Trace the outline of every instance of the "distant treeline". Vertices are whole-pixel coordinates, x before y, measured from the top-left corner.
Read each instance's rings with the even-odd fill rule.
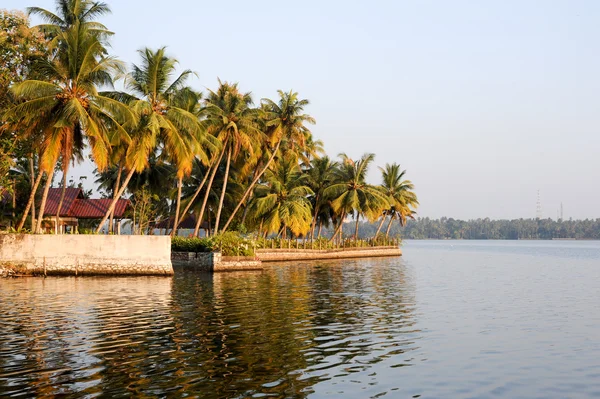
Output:
[[[472,220],[467,221],[444,217],[440,219],[418,218],[407,222],[406,226],[402,227],[396,222],[391,227],[390,236],[400,236],[405,239],[506,239],[510,240],[525,239],[589,239],[596,240],[600,239],[600,219],[572,220],[535,219],[491,220],[489,218]],[[378,228],[377,224],[362,223],[359,229],[360,237],[372,237]]]

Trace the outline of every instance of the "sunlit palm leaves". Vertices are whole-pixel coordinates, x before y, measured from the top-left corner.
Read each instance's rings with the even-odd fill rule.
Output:
[[[252,206],[255,218],[262,221],[263,230],[269,233],[276,233],[281,232],[284,236],[288,228],[294,236],[304,235],[309,231],[311,219],[311,206],[307,196],[314,194],[307,184],[307,175],[302,173],[294,157],[287,157],[277,164],[274,170],[269,170],[265,175],[265,183],[256,186],[256,196]]]

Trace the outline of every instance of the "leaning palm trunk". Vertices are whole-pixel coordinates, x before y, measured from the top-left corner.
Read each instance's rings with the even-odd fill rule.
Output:
[[[45,184],[38,215],[35,231],[36,234],[40,234],[41,230],[41,226],[48,194],[50,186],[51,186],[54,173],[54,167],[52,167],[50,171],[47,175],[47,180]]]
[[[358,237],[359,219],[359,215],[357,215],[356,219],[355,228],[354,241],[358,241]]]
[[[113,197],[113,199],[105,215],[99,224],[95,232],[97,235],[101,231],[102,227],[110,215],[114,210],[118,200],[123,194],[129,183],[136,169],[132,168],[129,172],[119,191],[117,195]]]
[[[315,199],[315,203],[314,214],[311,224],[311,228],[310,232],[311,238],[311,243],[313,242],[314,238],[315,231],[317,218],[318,217],[319,207],[318,202],[319,204],[319,199],[318,194]]]
[[[35,196],[39,185],[41,181],[44,173],[40,171],[32,186],[32,189],[25,209],[22,217],[16,229],[18,231],[22,229],[25,223],[27,216],[31,208],[32,218],[32,231],[34,231],[35,215]]]
[[[208,169],[202,181],[196,190],[194,194],[181,214],[178,220],[178,223],[174,224],[174,229],[177,229],[179,225],[183,220],[185,216],[191,207],[192,207],[193,203],[199,194],[207,180],[209,175],[210,168]]]
[[[177,186],[177,197],[175,215],[173,226],[173,228],[171,234],[172,237],[177,235],[177,228],[179,224],[179,214],[181,201],[181,197],[182,183],[183,178],[181,175],[178,179]]]
[[[265,165],[262,169],[255,177],[251,183],[248,187],[227,221],[222,230],[225,231],[229,226],[239,209],[250,194],[259,180],[262,176],[268,169],[270,165],[274,159],[279,149],[282,140],[279,140],[269,159]]]
[[[221,194],[217,213],[215,221],[215,225],[214,234],[218,234],[220,218],[223,206],[224,199],[226,191],[228,181],[229,173],[231,158],[231,148],[229,148],[228,153],[228,157],[227,157],[225,173],[223,181],[223,185]]]
[[[59,201],[57,208],[57,212],[55,220],[55,234],[59,234],[59,228],[60,212],[62,208],[62,204],[63,204],[67,186],[67,177],[69,166],[69,162],[67,162],[64,168],[63,173],[63,184]]]
[[[389,234],[393,220],[394,220],[394,216],[392,215],[390,219],[390,221],[387,227],[386,232],[386,240],[389,236]]]
[[[382,217],[381,221],[375,234],[374,238],[376,238],[378,235],[381,229],[386,218],[386,217],[385,213]]]
[[[344,218],[344,215],[341,215],[340,220],[340,221],[330,240],[330,242],[333,242],[336,237],[339,233],[341,233],[342,226]]]
[[[113,199],[115,198],[119,190],[122,171],[121,163],[119,163],[118,168],[117,176],[115,184],[113,191]],[[112,211],[109,217],[109,227],[108,229],[109,233],[113,231],[114,217],[114,210]]]
[[[35,175],[34,158],[33,154],[31,154],[30,163],[29,161],[30,171],[30,177],[32,190],[34,186],[37,191],[37,186],[35,186]],[[31,209],[31,227],[32,231],[33,231],[36,212],[35,199],[35,192],[32,200]],[[26,218],[26,213],[25,216]]]
[[[225,151],[223,150],[220,155],[218,160],[214,165],[211,174],[207,187],[202,206],[197,220],[194,232],[194,236],[198,236],[200,228],[206,207],[212,186],[216,173],[224,155]]]

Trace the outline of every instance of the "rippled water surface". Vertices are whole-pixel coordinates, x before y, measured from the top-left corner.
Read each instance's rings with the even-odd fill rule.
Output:
[[[212,398],[282,397],[295,398],[414,398],[567,398],[600,397],[600,242],[439,242],[406,242],[404,258],[300,263],[269,265],[267,271],[208,275],[184,273],[171,278],[38,278],[0,280],[0,397],[189,397]]]

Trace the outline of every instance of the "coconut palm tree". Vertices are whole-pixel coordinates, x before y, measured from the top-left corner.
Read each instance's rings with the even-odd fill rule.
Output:
[[[275,102],[269,99],[262,99],[262,115],[264,119],[268,137],[268,147],[272,148],[270,156],[263,166],[262,170],[256,174],[239,202],[233,211],[223,229],[226,230],[242,205],[246,200],[263,174],[268,170],[279,151],[282,144],[291,147],[298,146],[303,150],[306,137],[312,137],[306,124],[315,124],[314,118],[309,115],[304,113],[304,108],[309,105],[309,101],[305,99],[298,99],[298,93],[293,91],[285,92],[278,90],[279,100]]]
[[[98,17],[106,15],[111,13],[110,7],[106,3],[87,0],[56,0],[56,13],[47,10],[39,7],[28,7],[27,11],[29,15],[34,15],[40,17],[45,23],[37,26],[43,31],[52,38],[55,45],[59,44],[59,40],[55,40],[61,33],[69,29],[77,23],[85,25],[89,33],[100,39],[104,39],[113,34],[104,25],[94,20]]]
[[[203,206],[201,210],[198,222],[201,223],[206,202],[217,170],[225,153],[226,155],[223,183],[216,215],[214,232],[218,233],[220,220],[229,177],[231,162],[237,159],[241,153],[252,157],[253,151],[253,143],[262,142],[262,134],[258,129],[255,120],[257,116],[257,110],[250,107],[253,103],[250,93],[240,93],[237,83],[233,84],[219,81],[218,91],[210,91],[206,101],[206,109],[208,132],[218,139],[222,144],[221,152],[211,174]]]
[[[307,184],[308,176],[301,171],[295,158],[290,156],[280,161],[265,174],[265,182],[257,185],[255,197],[252,206],[255,220],[261,220],[262,230],[268,233],[281,232],[285,239],[288,228],[294,236],[304,235],[310,230],[311,212],[312,208],[308,196],[314,194]]]
[[[382,173],[382,184],[379,189],[388,199],[390,206],[384,210],[381,221],[375,234],[375,238],[380,231],[386,216],[390,216],[390,221],[386,230],[386,237],[388,237],[392,221],[397,217],[401,226],[405,224],[407,217],[413,218],[414,212],[412,208],[416,208],[419,204],[416,195],[413,191],[414,187],[411,181],[404,179],[407,170],[402,170],[399,164],[394,163],[392,164],[386,164],[384,168],[379,168]]]
[[[313,158],[311,161],[310,166],[305,172],[308,178],[307,181],[314,194],[311,199],[313,210],[313,215],[310,232],[311,240],[314,239],[316,224],[322,207],[328,202],[323,193],[325,189],[334,182],[335,177],[335,173],[338,167],[337,162],[332,162],[330,158],[326,156],[321,158]]]
[[[128,148],[125,158],[126,167],[129,171],[122,185],[97,229],[97,233],[101,231],[103,225],[113,211],[119,197],[121,197],[134,173],[143,171],[148,165],[148,156],[159,147],[173,161],[178,177],[190,174],[195,156],[205,159],[207,158],[201,148],[200,141],[204,141],[205,133],[196,115],[174,104],[175,95],[184,87],[186,80],[194,73],[188,70],[176,75],[177,60],[167,56],[164,47],[154,51],[147,48],[137,51],[141,57],[141,65],[133,65],[132,71],[125,78],[125,85],[129,93],[115,92],[107,93],[110,97],[128,104],[139,118],[139,123],[131,133],[132,141]]]
[[[366,176],[369,166],[374,160],[374,154],[365,154],[357,161],[353,160],[345,154],[343,152],[340,156],[342,161],[336,172],[336,181],[323,191],[324,196],[330,198],[333,210],[339,215],[339,220],[338,225],[332,239],[333,240],[341,228],[343,221],[348,214],[353,214],[356,221],[354,239],[357,240],[358,236],[358,225],[359,217],[362,216],[372,219],[380,214],[380,210],[388,205],[388,200],[377,187],[366,183]]]
[[[108,126],[121,132],[122,136],[127,137],[127,133],[122,125],[135,120],[133,113],[123,104],[99,93],[96,87],[112,84],[111,73],[120,68],[120,63],[113,58],[102,56],[104,50],[102,44],[91,34],[86,26],[76,21],[72,27],[56,34],[62,48],[52,60],[40,59],[35,66],[36,72],[44,80],[27,80],[12,87],[13,93],[23,101],[8,111],[9,117],[13,117],[32,124],[40,131],[43,139],[40,167],[47,175],[47,179],[42,197],[36,229],[39,233],[48,192],[51,184],[55,166],[60,156],[62,160],[63,176],[67,175],[69,164],[73,156],[83,145],[85,139],[90,146],[92,156],[98,168],[102,170],[106,167],[110,150]]]

